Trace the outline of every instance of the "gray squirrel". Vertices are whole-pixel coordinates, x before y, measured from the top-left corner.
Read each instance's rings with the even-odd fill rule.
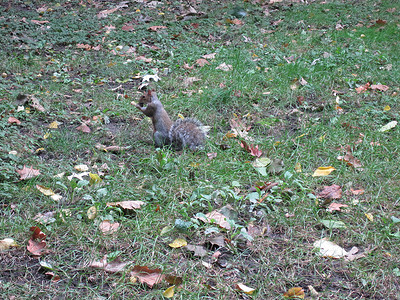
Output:
[[[167,145],[171,145],[174,150],[182,150],[185,146],[194,151],[203,149],[206,138],[206,130],[200,121],[191,118],[179,119],[173,123],[161,102],[158,98],[156,92],[149,90],[143,94],[139,100],[139,104],[134,105],[147,116],[151,118],[154,131],[153,135],[155,146],[160,147]]]

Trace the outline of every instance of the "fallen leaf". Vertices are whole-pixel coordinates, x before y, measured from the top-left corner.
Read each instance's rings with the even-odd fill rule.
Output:
[[[338,156],[337,159],[343,161],[347,163],[347,165],[351,166],[360,171],[363,171],[361,161],[357,158],[353,156],[350,145],[348,145],[344,147],[345,151],[345,155],[343,156]]]
[[[218,67],[215,68],[226,72],[232,70],[232,65],[229,65],[225,63],[220,64]]]
[[[53,121],[53,122],[49,124],[48,128],[53,129],[57,129],[59,124],[61,124],[56,121]]]
[[[35,256],[41,256],[41,255],[46,253],[47,251],[45,250],[46,244],[46,242],[44,241],[36,241],[31,239],[29,240],[28,241],[27,250],[32,254]]]
[[[261,157],[263,158],[258,158],[252,163],[253,167],[258,168],[264,167],[268,166],[271,162],[271,159],[270,159],[266,157]]]
[[[41,213],[37,214],[33,219],[34,220],[37,222],[45,225],[46,224],[50,224],[55,222],[56,220],[54,217],[56,212],[55,211],[51,211],[43,214]]]
[[[341,258],[346,256],[348,253],[341,247],[325,238],[318,240],[313,244],[314,248],[317,248],[318,250],[317,254],[323,257],[337,258]]]
[[[201,58],[196,60],[196,64],[197,64],[201,67],[202,67],[207,64],[211,64],[205,59]]]
[[[194,77],[187,77],[183,79],[183,84],[186,88],[187,87],[193,84],[194,82],[198,81],[202,80],[201,79]]]
[[[296,170],[294,171],[301,173],[302,171],[300,162],[297,162],[295,165],[294,169]]]
[[[82,132],[86,133],[90,133],[91,131],[91,130],[88,125],[87,125],[83,123],[81,125],[76,128],[76,130],[82,131]]]
[[[295,288],[290,288],[288,291],[283,294],[284,297],[294,299],[303,299],[305,298],[305,294],[304,290],[300,287],[293,287]]]
[[[342,196],[342,191],[341,186],[333,184],[335,185],[328,186],[324,186],[323,190],[319,192],[317,196],[321,198],[328,199],[340,199]]]
[[[216,55],[215,51],[214,53],[208,54],[201,56],[205,59],[214,59]]]
[[[149,31],[153,31],[156,32],[162,29],[166,29],[168,27],[164,26],[152,26],[148,28]]]
[[[119,152],[128,150],[132,147],[128,146],[107,146],[100,144],[96,144],[95,147],[100,150],[102,151],[109,152]],[[132,105],[136,105],[136,102],[135,104]]]
[[[141,284],[145,283],[151,288],[155,285],[161,282],[165,277],[166,276],[161,273],[161,269],[150,269],[146,266],[143,266],[135,265],[130,274],[132,276],[137,277],[137,278]]]
[[[216,245],[220,247],[224,247],[225,245],[225,237],[222,235],[218,235],[214,237],[213,237],[208,240],[208,242],[212,244],[212,245]]]
[[[330,166],[326,167],[320,167],[315,170],[312,176],[313,177],[326,176],[328,175],[335,170],[337,170],[334,167]]]
[[[129,24],[124,24],[126,25],[123,25],[121,29],[125,31],[132,31],[134,30],[134,26]]]
[[[381,132],[385,132],[388,131],[397,126],[398,122],[396,121],[392,121],[383,126],[377,131]]]
[[[372,90],[386,91],[390,88],[388,86],[380,84],[375,84],[377,85],[371,85],[370,88]]]
[[[250,153],[250,155],[257,157],[260,157],[262,155],[262,151],[258,149],[258,145],[254,146],[253,144],[249,145],[244,141],[241,141],[240,144],[240,146],[246,150],[246,151]]]
[[[36,109],[37,110],[44,113],[45,109],[40,103],[38,99],[33,96],[31,96],[30,99],[32,103],[30,105],[31,107]]]
[[[211,152],[213,153],[207,153],[207,157],[211,160],[217,157],[217,153],[215,152]]]
[[[163,292],[163,296],[166,298],[171,298],[175,295],[174,294],[175,285],[172,286],[168,288]]]
[[[255,289],[253,288],[251,288],[247,286],[242,283],[238,283],[235,285],[238,290],[242,291],[246,294],[249,294],[250,295],[254,293]]]
[[[39,170],[35,169],[34,169],[31,167],[29,167],[29,168],[24,165],[22,170],[16,170],[17,173],[21,176],[20,179],[20,180],[24,180],[28,179],[33,178],[41,174]]]
[[[43,233],[40,228],[36,226],[32,226],[31,228],[30,226],[30,231],[32,231],[33,232],[31,238],[32,239],[40,239],[42,240],[46,238],[46,234]]]
[[[328,212],[339,211],[341,211],[342,206],[343,208],[348,207],[348,205],[337,203],[331,203],[327,209]]]
[[[50,196],[53,200],[58,201],[63,198],[62,197],[62,196],[53,192],[51,188],[48,188],[41,185],[36,185],[36,188],[43,194],[47,196]]]
[[[369,221],[373,222],[374,218],[372,214],[370,213],[365,213],[365,215]]]
[[[21,123],[21,121],[20,121],[14,117],[9,117],[8,119],[8,123],[11,124],[15,124],[20,125]]]
[[[193,256],[203,257],[207,255],[207,251],[205,247],[197,245],[195,245],[188,244],[185,248],[192,252],[194,252]]]
[[[107,255],[106,255],[99,261],[92,261],[89,265],[89,267],[98,268],[110,273],[115,273],[123,271],[123,270],[127,265],[132,263],[131,261],[123,262],[121,262],[119,257],[115,258],[113,261],[109,262],[107,260]]]
[[[215,223],[219,225],[219,226],[228,230],[232,229],[228,221],[227,217],[217,211],[213,211],[205,215],[205,217],[201,216],[196,216],[196,218],[201,220],[206,223]]]
[[[227,23],[233,24],[236,25],[242,25],[245,23],[241,20],[237,19],[226,19]]]
[[[365,193],[365,190],[363,189],[359,189],[355,190],[352,188],[351,187],[350,192],[354,195],[361,195]]]
[[[99,224],[99,228],[100,230],[104,235],[111,234],[115,233],[118,229],[120,225],[120,224],[116,222],[112,223],[108,220],[104,220]]]
[[[18,247],[18,244],[14,241],[15,240],[10,238],[6,238],[2,240],[0,240],[0,251],[8,250],[9,248],[14,247]]]
[[[187,246],[187,241],[185,239],[179,238],[177,239],[176,239],[171,243],[168,245],[172,248],[180,248],[186,246]]]
[[[78,49],[82,49],[89,50],[92,48],[89,44],[78,44],[80,43],[76,44],[76,46]]]
[[[95,219],[95,218],[97,215],[97,208],[95,206],[91,206],[87,211],[87,216],[89,220],[91,220]]]
[[[190,66],[188,63],[184,63],[183,68],[189,70],[190,70],[194,69],[194,65]]]
[[[356,89],[357,93],[361,93],[366,91],[370,88],[370,84],[369,82],[365,84],[365,85],[357,87]]]
[[[37,25],[42,25],[50,22],[46,20],[31,20],[31,22]]]
[[[327,220],[321,220],[321,223],[326,227],[329,229],[345,229],[346,227],[345,223],[341,221]]]
[[[112,202],[110,204],[110,202],[105,205],[108,207],[120,207],[124,209],[132,210],[135,209],[140,209],[143,204],[144,206],[145,202],[141,201],[133,201],[133,200],[131,201]]]
[[[74,169],[80,172],[85,172],[89,170],[89,167],[88,166],[84,164],[82,164],[74,166]]]

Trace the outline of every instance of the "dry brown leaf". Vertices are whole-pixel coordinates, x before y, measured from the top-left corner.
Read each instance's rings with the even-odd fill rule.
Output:
[[[197,81],[201,81],[201,79],[194,77],[187,77],[183,79],[183,84],[186,88],[187,87],[191,85],[195,82]]]
[[[207,153],[207,157],[211,160],[217,157],[217,153],[215,152],[211,152],[213,153]]]
[[[93,261],[88,265],[91,267],[101,269],[105,271],[110,273],[114,273],[121,272],[125,267],[127,265],[132,263],[131,261],[125,262],[121,262],[119,257],[115,258],[113,261],[109,262],[107,260],[107,255],[106,255],[99,261]]]
[[[219,69],[226,72],[232,70],[233,66],[232,68],[232,65],[229,65],[225,63],[220,64],[217,68],[216,66],[216,69]]]
[[[39,111],[44,112],[45,112],[45,108],[41,105],[38,99],[33,96],[31,96],[30,99],[32,103],[29,105],[33,108]]]
[[[194,69],[194,65],[190,66],[188,63],[184,63],[183,68],[189,70],[190,70]]]
[[[324,199],[340,199],[342,196],[342,191],[341,186],[333,184],[335,185],[328,186],[324,186],[323,190],[319,192],[317,196]]]
[[[46,245],[46,242],[44,241],[36,241],[31,239],[29,240],[28,241],[27,250],[32,254],[35,256],[40,256],[47,253],[47,250],[45,249]]]
[[[41,174],[39,170],[34,169],[31,167],[29,167],[29,168],[24,165],[24,166],[22,170],[16,170],[17,173],[21,176],[20,179],[20,180],[24,180],[32,178],[37,176]]]
[[[283,296],[287,298],[298,299],[303,299],[305,298],[305,294],[304,290],[300,287],[293,287],[295,288],[290,288],[288,291],[283,294]]]
[[[108,207],[121,207],[121,208],[130,210],[135,209],[140,209],[143,204],[144,206],[145,202],[141,201],[135,201],[131,200],[131,201],[112,202],[105,205]]]
[[[140,283],[144,283],[148,285],[151,288],[155,285],[161,282],[165,277],[162,273],[161,269],[150,269],[146,266],[142,266],[136,265],[132,270],[130,274],[130,275],[135,277],[138,279]]]
[[[389,88],[388,86],[380,84],[376,84],[378,85],[371,85],[371,90],[387,91]]]
[[[357,87],[356,89],[357,93],[361,93],[366,91],[370,88],[370,84],[369,82],[365,84],[365,85]]]
[[[196,64],[200,66],[201,67],[202,67],[207,64],[211,64],[205,59],[201,58],[196,60]]]
[[[347,205],[338,203],[334,203],[334,202],[330,204],[327,209],[329,213],[330,212],[337,211],[341,211],[342,206],[344,208],[349,206]]]
[[[215,51],[214,53],[208,54],[201,56],[205,59],[214,59],[216,55]]]
[[[31,20],[31,22],[37,25],[42,25],[50,22],[46,20]]]
[[[84,123],[81,124],[81,125],[76,128],[76,129],[85,133],[90,133],[91,131],[91,130],[88,125],[87,125]]]
[[[353,195],[361,195],[365,193],[365,190],[363,189],[358,189],[356,190],[352,188],[350,190]]]
[[[198,245],[194,245],[188,244],[186,247],[189,251],[194,252],[193,256],[205,257],[203,256],[207,255],[207,251],[205,247]]]
[[[227,222],[228,218],[227,217],[217,211],[213,211],[205,215],[205,217],[196,217],[196,218],[201,220],[206,223],[215,223],[221,227],[226,229],[230,231],[231,227],[228,221]]]
[[[166,29],[168,27],[164,26],[152,26],[148,28],[149,31],[153,31],[156,32],[162,29]]]
[[[13,117],[9,117],[8,119],[8,123],[11,124],[15,124],[19,125],[21,124],[21,120],[20,122],[17,118]]]
[[[104,235],[111,234],[115,233],[118,229],[120,225],[120,224],[116,222],[112,223],[108,220],[104,220],[99,224],[99,228],[102,232]]]

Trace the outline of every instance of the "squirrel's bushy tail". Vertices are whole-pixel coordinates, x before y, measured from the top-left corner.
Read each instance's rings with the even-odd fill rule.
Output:
[[[203,149],[206,138],[206,135],[203,129],[202,130],[203,126],[201,122],[195,119],[190,118],[178,119],[172,126],[169,132],[169,138],[171,142],[173,147],[177,150],[181,150],[182,148],[187,147],[194,151]]]

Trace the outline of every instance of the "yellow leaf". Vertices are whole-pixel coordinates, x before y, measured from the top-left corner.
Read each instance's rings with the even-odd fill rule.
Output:
[[[102,180],[99,176],[98,174],[89,173],[90,179],[90,183],[89,181],[90,185],[91,185],[101,182]]]
[[[388,105],[387,105],[384,107],[384,111],[388,111],[392,108]]]
[[[51,124],[49,124],[48,128],[55,129],[57,129],[59,124],[57,121],[52,122]]]
[[[290,289],[286,292],[285,292],[283,296],[288,298],[297,299],[304,299],[305,295],[304,290],[300,287],[295,287]]]
[[[49,139],[47,138],[51,137],[51,133],[47,132],[43,137],[43,139]]]
[[[236,284],[237,289],[241,290],[242,291],[247,294],[251,295],[256,290],[254,289],[249,287],[241,283],[237,283],[239,284]]]
[[[39,151],[43,151],[46,149],[42,147],[37,149],[36,148],[35,153],[41,152]]]
[[[87,216],[89,220],[93,220],[96,217],[97,213],[97,208],[94,206],[93,206],[89,208],[87,212]]]
[[[178,117],[181,119],[185,119],[185,117],[181,114],[179,112]]]
[[[302,172],[301,165],[298,161],[295,165],[295,167],[294,167],[296,172],[300,172],[298,173]]]
[[[365,215],[368,219],[369,221],[373,222],[374,218],[372,214],[370,213],[365,213]]]
[[[198,163],[193,162],[189,164],[189,166],[195,168],[199,167],[200,164]]]
[[[168,245],[173,248],[178,248],[183,247],[187,245],[187,241],[185,239],[177,238],[179,239],[176,239],[171,243]]]
[[[312,176],[312,177],[325,176],[329,175],[332,171],[337,170],[334,167],[330,166],[326,167],[320,167],[315,170],[313,175]]]
[[[36,185],[36,188],[42,193],[47,196],[52,196],[56,194],[51,190],[53,189],[49,188],[48,188],[41,185]]]
[[[324,134],[324,135],[318,138],[319,142],[323,142],[325,140],[326,134]]]
[[[174,295],[174,291],[175,285],[172,286],[168,288],[163,292],[163,296],[166,298],[172,298]]]
[[[273,145],[273,146],[277,146],[278,145],[282,143],[280,141],[276,141]]]

